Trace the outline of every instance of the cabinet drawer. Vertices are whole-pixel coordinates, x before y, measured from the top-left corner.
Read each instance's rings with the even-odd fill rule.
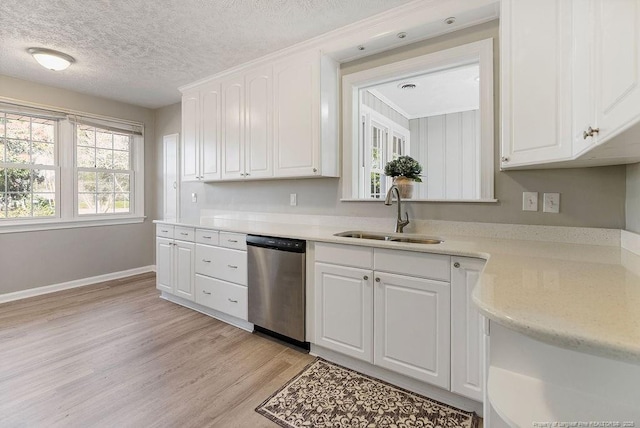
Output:
[[[196,283],[195,287],[196,291],[195,301],[197,303],[247,321],[248,302],[247,304],[247,288],[245,287],[200,275],[196,275]]]
[[[427,253],[381,249],[376,248],[374,251],[374,270],[422,277],[443,281],[450,281],[450,256]]]
[[[176,226],[175,228],[174,235],[174,239],[185,241],[194,242],[195,240],[195,229],[186,227]]]
[[[373,248],[349,245],[322,243],[316,243],[315,248],[315,261],[362,268],[369,269],[373,269]]]
[[[196,229],[195,233],[196,239],[195,237],[195,242],[203,244],[214,245],[218,245],[219,241],[219,232],[210,230],[202,229]]]
[[[228,248],[242,250],[246,250],[246,235],[242,234],[227,232],[220,232],[219,237],[219,245]]]
[[[172,225],[156,224],[156,236],[168,238],[173,238],[174,236],[174,226]]]
[[[247,284],[247,254],[245,251],[235,250],[218,247],[197,244],[196,249],[196,258],[195,269],[196,273],[232,282],[246,286]]]

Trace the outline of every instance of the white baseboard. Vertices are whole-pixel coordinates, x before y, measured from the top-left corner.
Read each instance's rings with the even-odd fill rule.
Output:
[[[640,234],[624,230],[621,230],[621,247],[635,254],[640,255]]]
[[[150,265],[142,267],[91,277],[40,287],[8,293],[0,294],[0,303],[4,303],[27,298],[69,289],[90,285],[101,282],[113,280],[148,272],[155,272],[155,265]]]

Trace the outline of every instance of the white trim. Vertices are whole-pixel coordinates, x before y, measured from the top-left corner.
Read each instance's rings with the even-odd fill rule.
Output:
[[[33,221],[27,220],[15,223],[4,223],[0,222],[0,234],[50,230],[90,227],[107,226],[141,223],[145,221],[146,216],[125,216],[121,217],[111,216],[103,218],[90,218],[67,220],[53,219],[50,221]]]
[[[481,185],[480,198],[484,200],[494,199],[494,105],[493,38],[478,41],[361,71],[343,76],[342,84],[343,116],[343,177],[352,177],[351,183],[348,179],[342,180],[342,197],[349,200],[359,193],[357,186],[357,176],[354,172],[354,160],[359,158],[359,126],[353,126],[354,122],[360,124],[360,89],[391,79],[399,79],[462,65],[478,62],[480,67],[480,181]]]
[[[169,293],[162,291],[160,297],[161,298],[168,301],[185,307],[222,321],[226,323],[250,332],[253,332],[254,328],[253,324],[244,320],[207,307]]]
[[[381,93],[378,89],[372,88],[368,88],[367,90],[370,94],[378,99],[389,107],[397,112],[403,116],[408,120],[415,119],[419,116],[411,115],[391,100]]]
[[[625,230],[621,230],[621,247],[635,254],[640,255],[640,234]]]
[[[51,285],[33,288],[4,294],[0,294],[0,303],[4,303],[56,292],[69,289],[91,285],[102,282],[118,279],[149,272],[155,271],[155,266],[151,265],[142,267],[85,278]]]

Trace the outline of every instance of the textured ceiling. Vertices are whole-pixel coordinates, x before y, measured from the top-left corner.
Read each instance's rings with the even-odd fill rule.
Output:
[[[207,0],[0,0],[0,74],[6,75],[152,108],[163,106],[179,101],[180,97],[176,87],[221,71],[408,2],[410,0]],[[54,72],[41,68],[25,50],[29,47],[44,47],[61,51],[74,56],[77,62],[63,72]]]

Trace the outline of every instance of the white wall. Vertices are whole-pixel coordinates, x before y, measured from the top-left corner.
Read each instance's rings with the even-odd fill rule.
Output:
[[[148,217],[145,222],[138,224],[0,234],[0,294],[70,281],[154,264],[153,226],[152,221],[156,214],[155,181],[156,163],[154,137],[155,124],[153,111],[148,109],[0,75],[0,96],[52,106],[143,122],[145,126],[145,213]]]
[[[423,166],[423,182],[415,186],[414,198],[447,199],[476,199],[480,196],[479,161],[479,149],[478,145],[480,130],[478,121],[479,117],[479,110],[454,113],[409,120],[409,126],[411,137],[410,155]]]

